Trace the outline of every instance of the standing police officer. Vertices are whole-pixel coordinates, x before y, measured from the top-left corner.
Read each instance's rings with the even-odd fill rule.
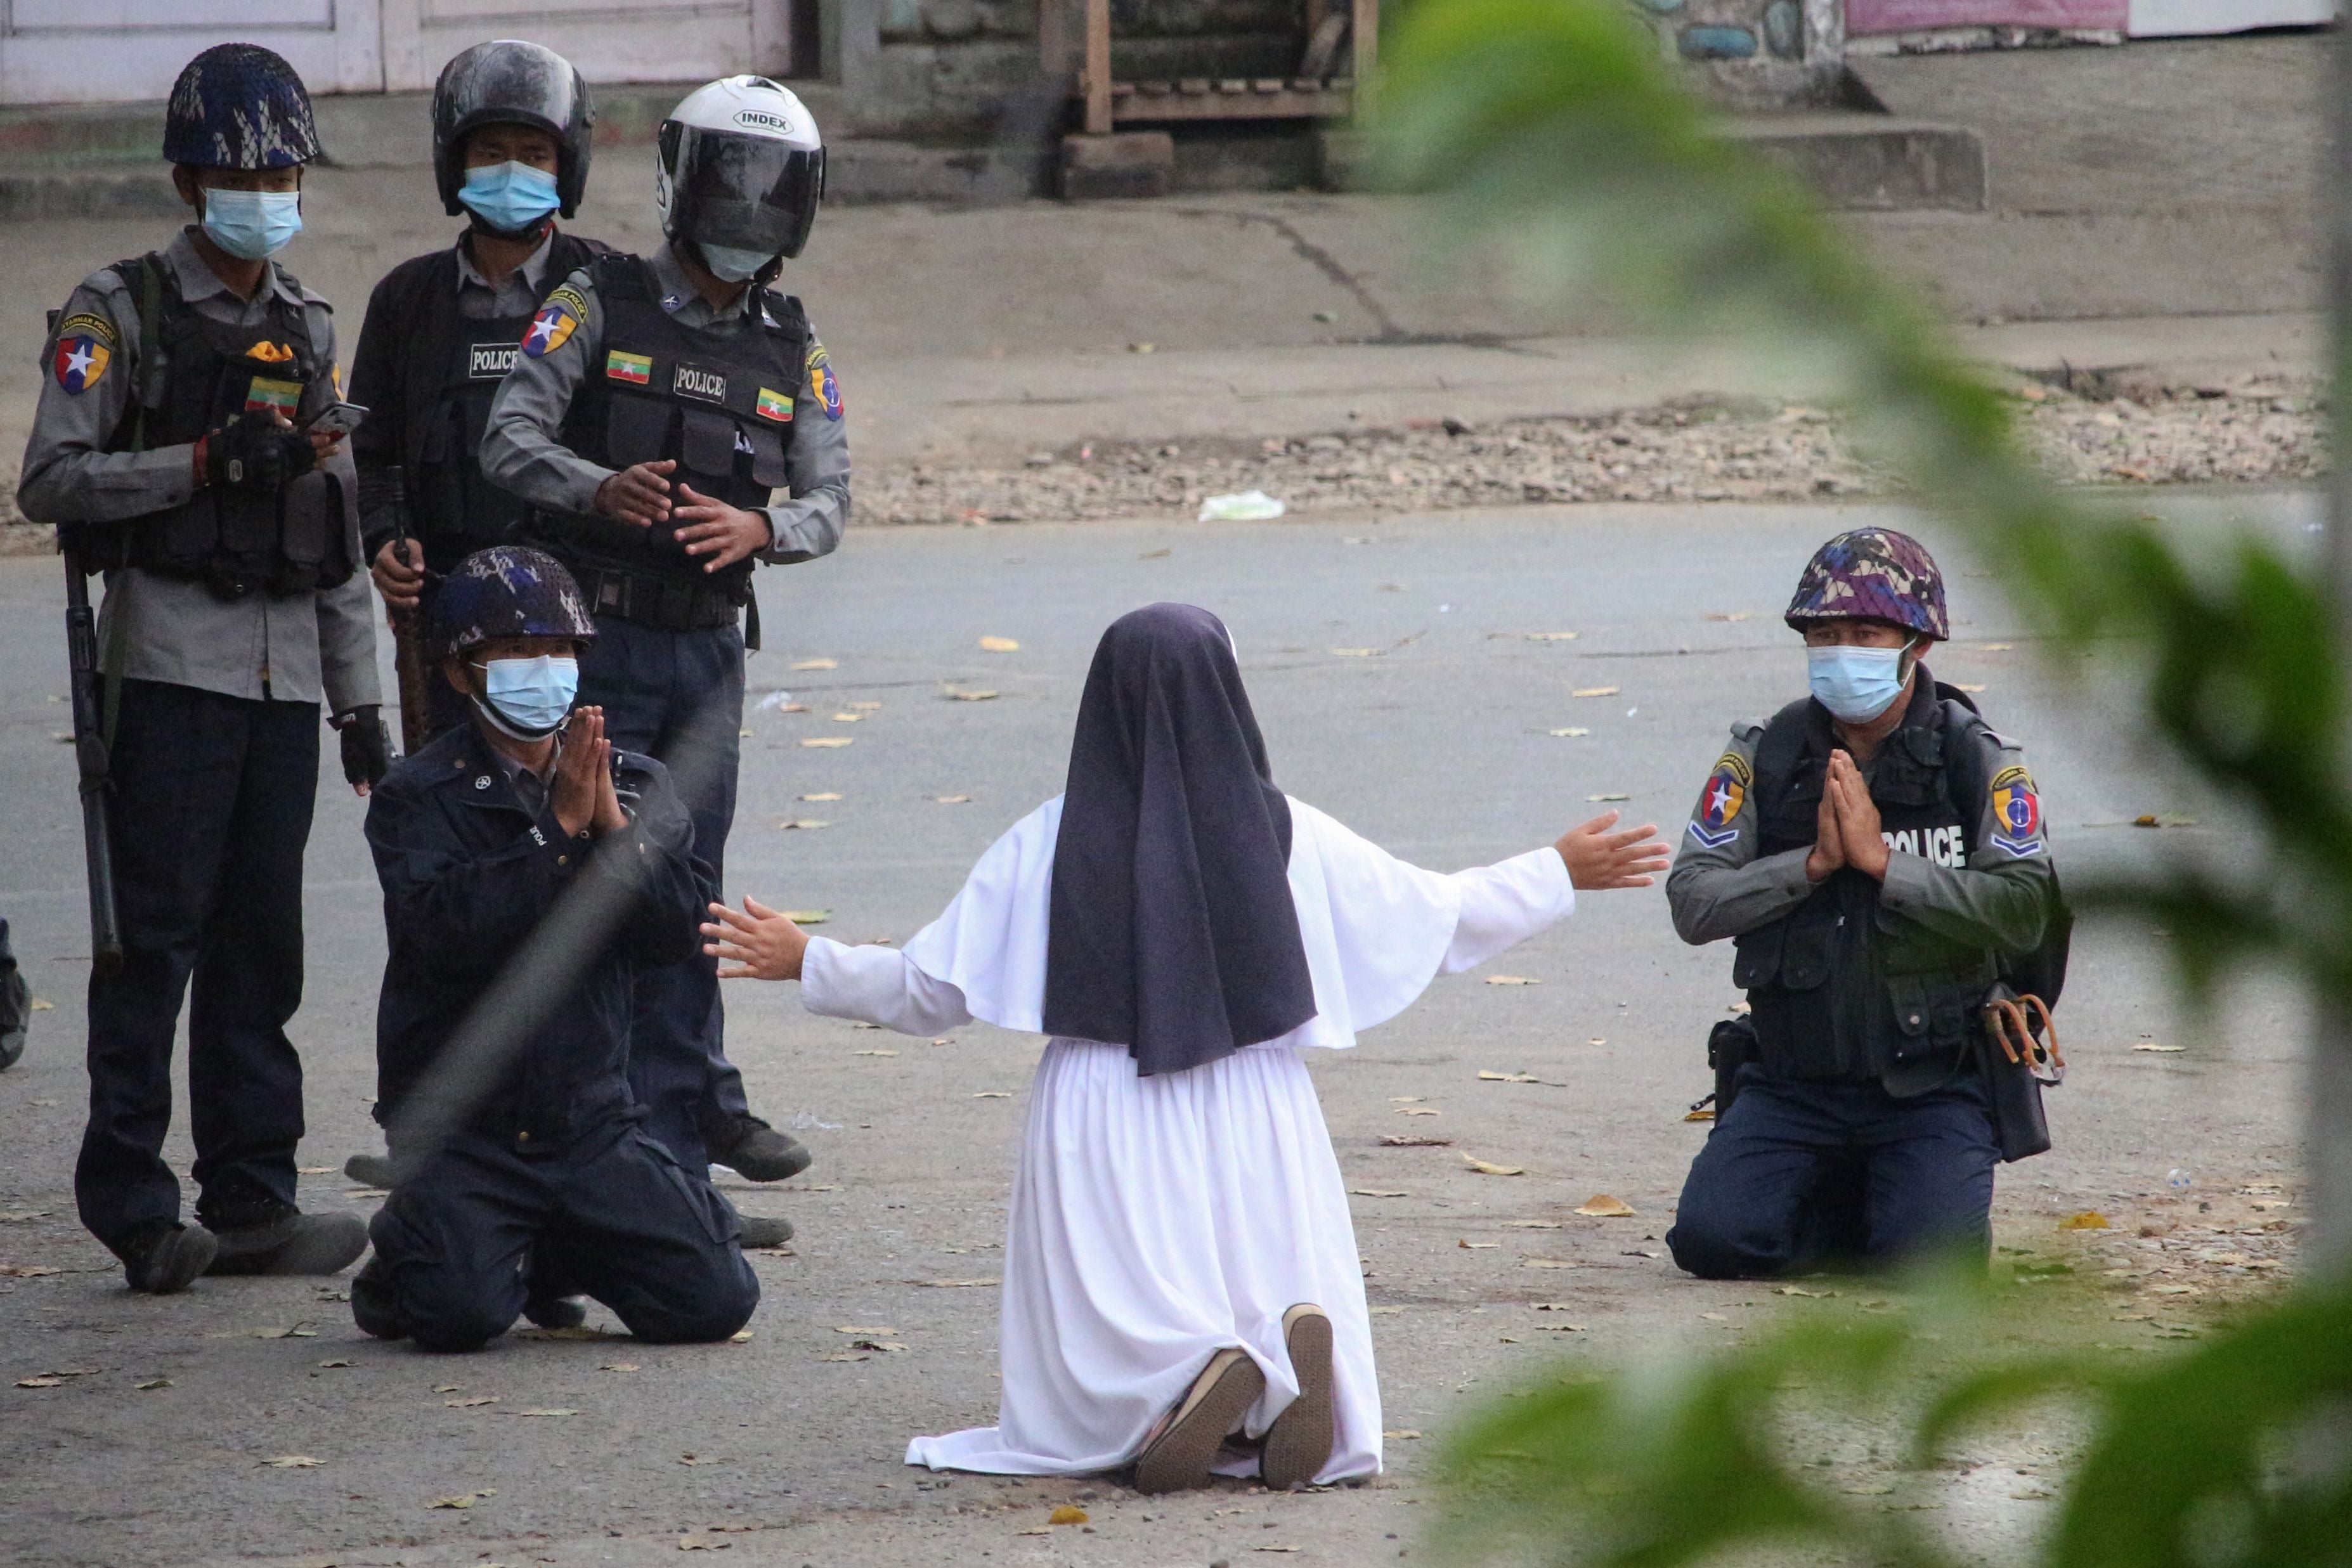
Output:
[[[1925,549],[1906,534],[1875,527],[1838,535],[1811,559],[1785,618],[1805,638],[1811,693],[1766,723],[1739,723],[1704,790],[1667,884],[1676,932],[1693,945],[1734,938],[1734,980],[1750,998],[1755,1051],[1689,1173],[1668,1244],[1682,1269],[1706,1278],[1769,1278],[1839,1259],[1886,1260],[1939,1248],[1986,1258],[1997,1144],[1979,1014],[2004,961],[2034,950],[2055,907],[2055,883],[2034,785],[2018,748],[1989,728],[1962,694],[1935,682],[1919,659],[1929,643],[1948,638],[1943,580]]]
[[[708,866],[715,899],[736,799],[747,640],[738,622],[751,605],[751,647],[759,641],[751,580],[755,559],[791,565],[832,552],[847,519],[849,471],[839,382],[797,299],[770,291],[783,260],[801,253],[823,188],[824,152],[814,120],[794,95],[767,78],[739,75],[689,93],[660,129],[657,200],[667,245],[651,256],[604,256],[548,295],[493,405],[480,458],[484,475],[533,504],[523,533],[572,570],[596,615],[600,633],[583,658],[581,700],[601,706],[615,744],[664,760],[694,816],[696,856]],[[726,1059],[715,961],[698,954],[640,980],[630,1075],[652,1133],[691,1169],[707,1155],[750,1176],[778,1179],[805,1166],[807,1152],[748,1112],[739,1071]]]
[[[414,629],[430,618],[429,584],[473,550],[510,540],[525,509],[520,499],[483,479],[478,458],[491,404],[544,293],[610,247],[556,229],[556,217],[572,218],[584,191],[593,149],[593,110],[585,83],[564,57],[536,43],[505,40],[478,45],[454,57],[442,70],[431,103],[433,169],[446,212],[470,220],[454,245],[406,260],[373,289],[352,365],[351,397],[373,412],[352,443],[359,474],[362,527],[376,583],[394,615]],[[463,704],[422,660],[403,673],[425,689],[403,692],[404,713],[422,701],[429,715],[428,734],[407,737],[411,750],[464,720]]]
[[[99,634],[110,754],[111,840],[124,956],[119,974],[93,973],[89,988],[90,1113],[75,1178],[82,1222],[121,1260],[133,1290],[175,1292],[201,1273],[333,1272],[365,1248],[365,1227],[352,1215],[304,1216],[296,1207],[295,1151],[303,1129],[300,1061],[285,1030],[301,998],[301,871],[316,790],[320,701],[341,732],[344,774],[362,796],[387,767],[351,462],[335,437],[297,427],[335,402],[335,341],[329,307],[269,259],[301,227],[301,167],[320,153],[308,93],[289,65],[267,48],[232,43],[204,51],[180,75],[169,100],[163,154],[197,220],[163,248],[94,272],[69,298],[44,350],[45,381],[17,499],[26,516],[54,525],[81,567],[107,574]],[[181,1225],[178,1180],[160,1155],[172,1108],[171,1061],[178,1012],[193,978],[188,1071],[200,1224]]]

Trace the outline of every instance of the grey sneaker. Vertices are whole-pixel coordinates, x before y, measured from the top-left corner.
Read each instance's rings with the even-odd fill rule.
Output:
[[[789,1220],[778,1218],[738,1214],[740,1229],[740,1246],[747,1249],[768,1249],[781,1247],[790,1242],[795,1234],[793,1226]]]
[[[215,1275],[326,1275],[337,1273],[359,1258],[368,1248],[367,1224],[354,1214],[306,1214],[290,1205],[275,1204],[246,1222],[218,1230],[219,1251],[205,1272]]]
[[[715,1163],[727,1166],[749,1180],[763,1183],[780,1181],[803,1172],[812,1163],[812,1153],[795,1138],[777,1130],[762,1119],[749,1113],[730,1118],[721,1135],[709,1141],[709,1157]]]
[[[393,1157],[388,1154],[356,1154],[348,1158],[343,1167],[343,1173],[347,1178],[369,1186],[389,1189],[395,1185],[395,1168]]]
[[[131,1290],[143,1293],[168,1294],[183,1291],[215,1261],[218,1242],[212,1233],[201,1226],[183,1226],[173,1222],[157,1222],[133,1232],[118,1251],[125,1265],[126,1282]]]

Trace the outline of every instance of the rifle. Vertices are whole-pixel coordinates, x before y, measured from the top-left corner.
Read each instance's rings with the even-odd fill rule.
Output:
[[[111,856],[108,792],[110,763],[104,717],[104,697],[97,646],[96,624],[79,554],[68,553],[65,558],[68,583],[67,622],[73,726],[84,833],[93,965],[96,974],[109,977],[120,971],[123,956]]]
[[[430,737],[429,685],[434,671],[426,653],[417,612],[395,612],[390,617],[395,643],[395,670],[399,694],[404,753],[413,755],[423,747]],[[410,537],[405,500],[395,500],[395,552],[404,563],[408,559]]]

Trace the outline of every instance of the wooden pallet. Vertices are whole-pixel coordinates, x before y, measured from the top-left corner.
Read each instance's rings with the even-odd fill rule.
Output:
[[[1118,124],[1187,121],[1346,117],[1362,107],[1357,82],[1368,78],[1376,61],[1379,0],[1346,0],[1346,11],[1333,11],[1331,0],[1307,0],[1307,41],[1297,75],[1286,78],[1199,78],[1119,81],[1112,79],[1110,0],[1070,0],[1082,9],[1082,52],[1076,89],[1084,102],[1084,131],[1090,135],[1108,134]],[[1040,41],[1049,67],[1067,47],[1063,27],[1041,26]],[[1344,38],[1352,57],[1348,74],[1331,74]],[[1058,9],[1048,1],[1046,16]]]

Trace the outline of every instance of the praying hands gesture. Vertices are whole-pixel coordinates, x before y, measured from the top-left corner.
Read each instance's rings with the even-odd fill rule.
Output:
[[[1817,884],[1839,869],[1849,867],[1883,882],[1891,854],[1882,835],[1880,813],[1857,767],[1846,750],[1833,750],[1825,773],[1823,795],[1817,813],[1817,840],[1804,864],[1808,880]]]
[[[1621,814],[1612,810],[1564,833],[1553,845],[1569,870],[1573,886],[1580,891],[1652,886],[1654,873],[1664,871],[1670,862],[1666,845],[1655,838],[1654,825],[1612,832]]]
[[[568,836],[591,829],[599,837],[627,829],[630,821],[620,804],[613,777],[611,743],[606,737],[601,706],[577,708],[565,723],[551,792],[552,810],[559,824]]]
[[[746,894],[740,912],[719,902],[708,905],[714,920],[700,926],[706,940],[703,952],[722,961],[719,978],[799,979],[810,936],[786,915],[768,908]]]

